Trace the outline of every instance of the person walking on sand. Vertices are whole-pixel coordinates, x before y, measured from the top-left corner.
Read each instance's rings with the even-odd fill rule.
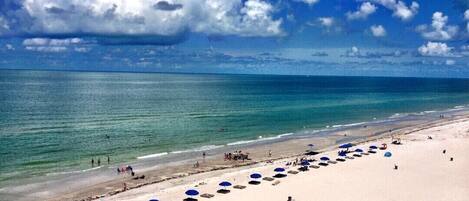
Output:
[[[272,156],[272,152],[273,151],[269,150],[268,155],[270,158]]]

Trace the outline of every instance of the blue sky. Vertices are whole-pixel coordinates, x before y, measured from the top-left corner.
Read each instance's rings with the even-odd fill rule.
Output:
[[[114,71],[165,72],[234,73],[322,75],[408,76],[441,77],[469,77],[469,0],[270,0],[84,0],[1,0],[0,5],[0,69],[36,69]]]

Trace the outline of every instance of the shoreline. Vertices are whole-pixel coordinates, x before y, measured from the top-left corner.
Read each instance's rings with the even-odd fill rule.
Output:
[[[61,192],[40,192],[35,194],[30,197],[25,197],[17,200],[43,199],[55,201],[56,200],[93,200],[122,193],[122,182],[128,183],[128,190],[137,189],[145,186],[187,178],[195,175],[208,174],[239,168],[249,168],[268,161],[273,160],[277,161],[300,156],[304,153],[307,143],[314,142],[316,149],[322,152],[333,150],[337,144],[344,142],[365,143],[369,141],[388,137],[392,134],[398,135],[405,135],[443,123],[450,123],[469,116],[469,111],[461,108],[453,108],[445,111],[428,112],[437,114],[440,112],[452,113],[455,117],[435,120],[416,120],[411,118],[395,124],[382,124],[374,122],[365,122],[336,126],[333,131],[327,131],[325,135],[310,136],[282,139],[278,141],[263,140],[252,144],[239,144],[239,146],[234,146],[225,150],[241,149],[252,154],[250,157],[256,159],[244,163],[232,161],[228,162],[221,160],[223,157],[220,153],[212,154],[207,149],[208,154],[205,162],[201,162],[201,167],[197,169],[192,168],[193,160],[189,160],[172,162],[163,166],[157,166],[146,169],[137,170],[137,175],[145,175],[146,179],[134,181],[128,176],[111,179],[104,182],[98,182],[85,188],[73,189],[72,191],[65,189]],[[103,171],[113,172],[102,178],[109,179],[109,175],[113,175],[116,170],[112,169]],[[274,153],[274,157],[269,158],[266,153],[271,149]],[[190,151],[181,151],[181,154],[191,154]],[[149,160],[158,160],[160,157],[150,157]],[[420,112],[423,116],[426,112]],[[391,133],[387,132],[391,128]],[[195,157],[201,157],[197,154]],[[362,126],[369,124],[367,127]],[[343,135],[346,132],[347,136]]]
[[[362,155],[364,159],[347,160],[336,165],[330,163],[329,167],[322,167],[318,170],[312,169],[308,172],[288,173],[288,177],[284,179],[277,179],[273,182],[262,181],[261,187],[248,185],[248,175],[252,173],[261,173],[265,177],[274,174],[272,170],[276,167],[282,167],[287,162],[294,160],[295,156],[278,159],[271,163],[266,163],[244,167],[238,167],[232,168],[228,171],[207,172],[199,175],[191,175],[186,178],[181,178],[179,182],[167,182],[137,188],[112,196],[103,198],[102,200],[124,200],[129,201],[146,200],[157,197],[163,200],[182,200],[184,190],[195,188],[199,190],[201,194],[206,193],[216,196],[210,200],[248,200],[256,197],[260,200],[285,200],[288,194],[303,198],[297,200],[307,200],[310,193],[320,197],[315,200],[332,200],[328,195],[324,196],[311,192],[315,190],[319,192],[326,191],[334,192],[334,187],[324,188],[317,188],[317,185],[334,182],[339,179],[339,185],[351,187],[353,183],[341,182],[340,175],[348,175],[346,180],[351,178],[362,185],[368,184],[368,180],[378,185],[366,192],[377,198],[372,200],[396,200],[396,196],[403,200],[421,200],[414,197],[427,197],[422,200],[463,200],[469,191],[469,186],[465,181],[466,176],[460,177],[466,172],[469,161],[464,158],[465,154],[468,150],[469,138],[469,116],[466,116],[447,121],[441,121],[408,129],[397,135],[403,141],[402,145],[390,145],[387,150],[391,151],[394,155],[389,159],[381,155],[386,152],[378,149],[378,154]],[[231,194],[225,195],[214,192],[218,187],[218,181],[232,181],[234,185],[246,185],[248,190],[233,189]],[[411,180],[403,183],[397,179],[391,181],[393,172],[402,172],[404,176],[396,175],[401,181],[409,177],[421,178],[430,181],[435,185],[428,185],[424,188],[418,187],[426,183],[420,184],[418,180]],[[373,144],[392,141],[389,135],[357,143],[355,147],[367,147]],[[344,194],[354,194],[355,198],[341,198],[345,200],[362,200],[362,188],[359,192],[351,191]],[[439,191],[427,192],[428,188],[442,188],[440,182],[449,183],[444,188],[451,193],[443,193]],[[336,154],[337,148],[326,148],[320,155],[332,156]],[[440,159],[436,162],[437,155],[441,155],[443,149],[443,157],[447,148],[450,153],[444,159],[445,163]],[[453,157],[458,161],[455,166],[451,166],[449,172],[442,171],[441,167],[447,169],[446,164],[454,164]],[[308,188],[305,182],[312,182],[316,184],[314,188]],[[369,174],[375,174],[375,176],[364,180],[362,177]],[[393,182],[391,189],[381,189]],[[347,169],[349,163],[360,164]],[[442,197],[451,196],[444,199],[432,198],[432,196]],[[375,191],[384,191],[388,196],[377,193]],[[287,171],[294,167],[284,166]],[[410,193],[401,193],[402,190],[408,190]],[[271,193],[281,195],[281,198],[270,194]],[[323,179],[325,173],[330,180]],[[361,176],[353,175],[360,171]],[[305,176],[295,177],[296,173]],[[402,166],[398,171],[396,164]],[[354,172],[350,175],[343,171]],[[376,171],[372,166],[379,166]],[[422,164],[430,163],[431,167]],[[399,189],[391,193],[393,188]],[[431,135],[434,139],[427,139]],[[343,169],[337,171],[336,167]],[[282,187],[276,187],[279,183]],[[400,194],[406,194],[404,198]],[[382,183],[384,179],[387,183]],[[296,185],[291,184],[296,181]]]
[[[291,148],[299,144],[305,144],[313,139],[318,142],[321,141],[327,141],[320,146],[319,152],[325,152],[335,150],[337,143],[331,142],[331,138],[336,138],[335,141],[343,136],[331,135],[326,137],[312,137],[301,139],[292,139],[265,145],[252,145],[253,147],[247,147],[246,150],[254,155],[257,160],[242,163],[238,162],[231,162],[219,164],[219,160],[212,158],[215,157],[221,158],[223,156],[217,155],[209,157],[205,163],[201,163],[201,167],[197,169],[192,169],[192,163],[185,163],[179,164],[176,168],[171,166],[165,168],[176,169],[170,172],[172,176],[162,176],[158,179],[145,182],[132,184],[131,180],[124,180],[129,181],[128,190],[137,189],[145,186],[182,179],[203,174],[212,174],[220,171],[231,170],[239,168],[250,168],[262,163],[273,160],[278,161],[303,156],[306,146],[299,148]],[[464,110],[464,115],[451,118],[432,121],[422,124],[395,129],[391,133],[383,132],[373,136],[369,136],[362,139],[350,140],[346,142],[361,144],[376,140],[389,138],[391,135],[400,136],[406,135],[437,126],[451,124],[462,119],[467,119],[469,116]],[[123,186],[111,182],[107,184],[98,184],[89,188],[93,190],[85,190],[76,194],[63,195],[57,199],[48,199],[51,200],[63,200],[63,198],[72,200],[94,200],[122,193],[127,191],[118,190]],[[100,194],[98,189],[108,185],[117,187],[117,190],[107,192]],[[155,169],[140,173],[151,176],[155,171],[165,175],[166,171],[163,169]],[[276,157],[270,158],[266,156],[267,150],[273,149]],[[88,193],[95,193],[94,196],[82,197]],[[280,152],[283,154],[275,154]],[[338,133],[343,132],[338,130]]]

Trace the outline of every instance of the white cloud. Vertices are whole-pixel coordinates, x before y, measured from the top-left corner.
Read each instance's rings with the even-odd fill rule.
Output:
[[[456,61],[451,59],[447,59],[445,63],[447,65],[452,65],[456,64]]]
[[[83,53],[89,52],[91,49],[90,48],[82,47],[76,47],[75,46],[74,51],[78,52]]]
[[[305,3],[309,5],[313,5],[319,2],[319,0],[295,0],[293,1],[301,2]]]
[[[360,51],[356,46],[352,46],[350,50],[347,50],[345,56],[350,57],[356,57],[361,55],[360,52]]]
[[[448,16],[446,16],[441,12],[435,12],[432,17],[432,21],[431,28],[427,25],[421,25],[417,26],[416,31],[421,33],[422,37],[429,40],[436,40],[441,41],[450,40],[457,35],[458,31],[458,27],[456,26],[451,25],[447,25],[448,20]]]
[[[327,27],[331,27],[334,23],[334,18],[330,17],[321,17],[319,18],[318,19],[319,22],[322,26]]]
[[[378,37],[382,37],[386,36],[386,32],[385,28],[381,25],[373,25],[370,27],[371,33],[372,31],[373,36]]]
[[[14,46],[10,44],[6,44],[5,47],[7,50],[15,50]]]
[[[52,52],[56,53],[59,52],[63,52],[67,50],[67,47],[57,46],[26,46],[25,49],[30,51],[45,52]]]
[[[447,45],[446,43],[436,42],[427,42],[429,43],[425,44],[418,48],[418,52],[423,56],[451,56],[451,52],[453,48],[448,46]]]
[[[23,41],[23,45],[26,46],[64,46],[80,44],[84,42],[82,39],[78,38],[73,38],[59,39],[39,38],[29,38],[31,39],[26,39]]]
[[[469,32],[469,9],[465,11],[464,15],[464,19],[467,21],[468,21],[466,25],[466,31]]]
[[[183,35],[188,32],[196,32],[208,34],[248,36],[283,36],[284,32],[281,27],[282,19],[274,19],[273,15],[275,11],[273,6],[268,2],[263,0],[233,0],[229,1],[221,0],[179,0],[177,4],[172,1],[161,0],[157,1],[115,0],[72,0],[68,1],[58,0],[25,0],[20,2],[23,9],[19,12],[9,12],[7,18],[16,21],[18,26],[12,31],[17,34],[26,34],[46,37],[50,35],[74,36],[78,34],[84,34],[100,36],[129,36],[133,37],[144,36],[156,36],[169,37]]]
[[[404,21],[405,21],[412,19],[418,12],[419,6],[418,2],[413,1],[408,7],[404,1],[394,0],[370,0],[373,2],[377,4],[379,4],[393,11],[393,16],[397,17]]]
[[[351,20],[362,19],[366,19],[368,16],[369,15],[375,12],[377,8],[376,6],[369,2],[366,2],[362,3],[358,10],[354,12],[348,12],[346,13],[347,19]]]

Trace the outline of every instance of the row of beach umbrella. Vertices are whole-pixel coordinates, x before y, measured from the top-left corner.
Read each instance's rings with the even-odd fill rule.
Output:
[[[258,173],[254,173],[249,176],[251,180],[249,183],[252,184],[259,184],[262,177],[262,175]],[[198,191],[194,189],[190,189],[185,192],[185,194],[190,197],[189,198],[185,200],[197,200],[193,198],[198,195],[200,195]],[[285,172],[285,168],[279,167],[278,167],[273,170],[278,174],[276,175],[283,175],[278,177],[284,177],[287,175],[283,174]],[[223,181],[218,185],[221,187],[225,189],[226,191],[226,188],[232,186],[232,183],[231,183],[227,181]],[[351,143],[347,143],[339,146],[339,148],[344,149],[348,149],[354,146],[355,145]],[[301,161],[300,165],[302,166],[306,166],[306,167],[310,165],[310,162],[306,160],[302,161]],[[324,156],[319,159],[323,162],[327,162],[330,161],[330,157]],[[371,150],[375,150],[379,148],[378,147],[374,145],[369,146],[370,151]],[[364,153],[363,149],[358,148],[353,151],[359,153]],[[391,152],[385,152],[384,156],[386,157],[390,157],[392,156]],[[340,151],[339,156],[344,157],[346,156],[346,152],[341,152]],[[309,144],[307,145],[311,148],[309,149],[312,150],[313,144]],[[148,201],[160,201],[157,199],[151,199]]]

